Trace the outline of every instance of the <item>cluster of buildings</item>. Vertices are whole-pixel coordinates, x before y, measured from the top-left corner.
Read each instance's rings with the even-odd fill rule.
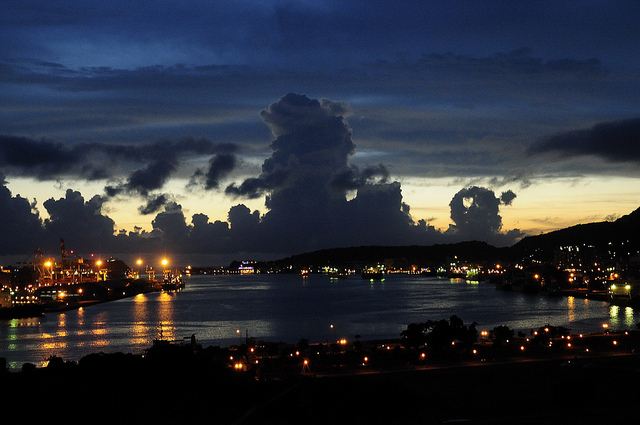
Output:
[[[5,268],[0,265],[0,317],[8,318],[31,317],[39,315],[45,311],[65,310],[135,295],[141,293],[165,289],[178,290],[185,286],[181,272],[167,269],[167,261],[163,260],[163,270],[157,280],[154,268],[145,267],[146,279],[141,278],[141,260],[136,271],[120,260],[113,258],[106,260],[76,257],[69,259],[62,244],[62,255],[60,260],[45,257],[38,248],[33,261],[23,263],[19,266]]]
[[[388,258],[377,261],[339,262],[332,264],[308,264],[264,263],[248,261],[234,263],[224,272],[229,273],[321,273],[333,277],[344,277],[369,274],[374,266],[385,274],[400,273],[465,279],[475,281],[488,281],[496,285],[498,289],[528,292],[541,292],[553,295],[570,295],[610,301],[623,304],[640,302],[640,250],[629,241],[615,243],[610,242],[604,248],[589,244],[568,244],[556,246],[552,249],[533,249],[528,252],[517,252],[512,248],[498,251],[491,258],[477,261],[473,258],[482,258],[481,252],[459,256],[449,255],[445,261],[436,262],[428,258]]]

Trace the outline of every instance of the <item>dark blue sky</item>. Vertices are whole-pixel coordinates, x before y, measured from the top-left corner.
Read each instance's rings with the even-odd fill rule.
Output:
[[[405,240],[420,243],[474,237],[505,245],[520,237],[583,222],[613,219],[638,207],[640,79],[640,4],[635,1],[569,1],[561,2],[465,1],[447,2],[413,1],[375,2],[353,1],[161,1],[147,2],[3,1],[0,5],[0,166],[6,184],[0,214],[17,227],[43,229],[17,250],[21,253],[39,238],[56,239],[64,234],[79,246],[89,246],[74,217],[87,217],[83,225],[104,235],[120,231],[121,242],[132,245],[132,238],[182,238],[186,250],[237,252],[250,250],[240,229],[244,225],[271,238],[286,223],[299,230],[323,230],[296,244],[274,244],[279,255],[335,245],[401,243],[390,236],[354,229],[353,221],[391,230]],[[217,226],[226,244],[187,243],[197,222],[201,229]],[[376,218],[366,211],[379,205]]]

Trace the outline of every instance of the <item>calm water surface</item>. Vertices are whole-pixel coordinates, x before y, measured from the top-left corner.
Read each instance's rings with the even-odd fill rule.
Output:
[[[10,368],[19,369],[26,361],[42,367],[52,354],[67,360],[78,360],[85,355],[97,352],[141,353],[159,336],[178,341],[193,334],[202,345],[227,346],[243,342],[246,336],[271,341],[298,342],[302,337],[314,342],[327,342],[342,338],[352,339],[357,334],[364,339],[397,338],[408,323],[447,319],[455,313],[467,324],[477,321],[479,330],[489,330],[498,325],[506,325],[515,330],[527,332],[546,324],[569,327],[573,332],[597,332],[606,321],[612,329],[632,329],[640,319],[640,312],[631,308],[612,306],[605,302],[568,297],[557,297],[498,291],[492,284],[402,275],[390,275],[383,281],[369,281],[356,277],[332,280],[325,276],[263,275],[196,276],[188,278],[186,289],[176,293],[159,292],[61,313],[48,313],[38,318],[0,321],[0,357],[6,358]]]

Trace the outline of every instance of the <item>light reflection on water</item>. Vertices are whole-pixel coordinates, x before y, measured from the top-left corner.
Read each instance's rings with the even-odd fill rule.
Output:
[[[567,311],[568,315],[567,315],[569,323],[570,322],[574,322],[575,320],[575,297],[571,296],[570,296],[568,297],[567,298]]]
[[[131,327],[132,336],[131,340],[134,345],[139,345],[148,342],[148,328],[147,324],[148,316],[148,309],[149,303],[147,294],[139,294],[133,298],[132,313],[132,319],[133,323]]]
[[[72,311],[49,313],[39,318],[0,321],[0,357],[5,357],[12,369],[20,368],[23,363],[30,362],[42,367],[50,356],[57,355],[66,360],[76,360],[95,351],[141,353],[158,337],[181,341],[194,333],[201,344],[226,346],[244,342],[246,336],[272,341],[298,342],[302,337],[317,342],[328,342],[338,338],[352,339],[357,333],[364,339],[397,338],[408,323],[446,319],[455,313],[466,323],[477,322],[479,331],[504,324],[515,330],[526,332],[545,325],[564,326],[575,332],[591,332],[601,330],[602,323],[607,322],[612,329],[632,329],[640,316],[633,308],[612,306],[605,302],[571,297],[555,297],[498,291],[489,283],[390,274],[384,281],[369,281],[355,277],[333,280],[323,276],[265,275],[235,276],[196,276],[189,279],[185,290],[177,293],[152,293]]]
[[[610,318],[608,322],[609,326],[614,329],[634,329],[636,328],[635,324],[637,323],[637,315],[635,310],[631,307],[627,306],[623,306],[611,305],[609,308],[610,314]]]

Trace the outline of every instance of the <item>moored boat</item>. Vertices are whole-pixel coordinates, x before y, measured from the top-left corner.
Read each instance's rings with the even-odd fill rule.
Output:
[[[165,271],[163,279],[161,286],[162,290],[169,291],[183,290],[185,286],[185,282],[182,275],[179,271]]]
[[[622,280],[612,281],[608,288],[608,295],[610,303],[616,305],[630,306],[631,305],[636,306],[640,305],[640,280],[636,279],[628,279]]]

